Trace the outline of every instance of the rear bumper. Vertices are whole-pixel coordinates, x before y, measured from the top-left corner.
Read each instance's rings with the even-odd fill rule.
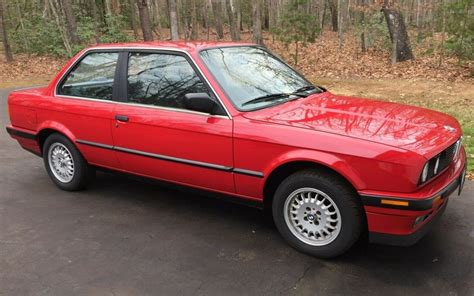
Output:
[[[5,128],[7,132],[13,139],[17,140],[21,147],[26,150],[38,156],[42,155],[40,146],[39,146],[37,133],[33,131],[21,128],[15,127],[10,125]]]
[[[409,198],[366,195],[361,195],[367,219],[370,242],[402,246],[412,245],[422,238],[433,226],[441,217],[447,206],[448,200],[450,195],[455,192],[459,192],[459,188],[462,187],[467,165],[464,150],[463,153],[458,161],[453,166],[450,173],[449,182],[434,194],[426,198]]]

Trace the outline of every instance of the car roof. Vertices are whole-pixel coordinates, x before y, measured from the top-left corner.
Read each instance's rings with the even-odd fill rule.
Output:
[[[87,49],[110,48],[148,48],[152,49],[157,47],[162,48],[177,49],[187,51],[199,51],[204,49],[224,47],[241,46],[258,46],[253,43],[237,42],[215,41],[152,41],[150,42],[133,42],[121,43],[103,44],[99,44],[95,46],[90,47]]]

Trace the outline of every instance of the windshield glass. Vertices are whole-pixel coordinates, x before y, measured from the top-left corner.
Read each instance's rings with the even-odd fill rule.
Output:
[[[205,50],[200,53],[202,59],[210,71],[236,107],[240,110],[245,111],[254,110],[308,95],[310,93],[321,92],[321,90],[312,86],[306,79],[264,49],[256,47],[243,46],[241,47],[228,47],[211,49]]]

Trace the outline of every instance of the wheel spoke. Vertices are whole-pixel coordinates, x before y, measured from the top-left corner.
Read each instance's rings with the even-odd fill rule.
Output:
[[[74,160],[71,153],[66,146],[61,143],[57,142],[52,144],[49,148],[48,153],[48,158],[49,166],[55,178],[59,181],[63,183],[68,183],[73,179],[75,171],[74,166]]]
[[[337,206],[331,197],[319,190],[312,188],[301,188],[289,195],[285,203],[285,220],[292,233],[299,239],[307,244],[320,246],[329,244],[337,237],[340,231],[341,217]]]

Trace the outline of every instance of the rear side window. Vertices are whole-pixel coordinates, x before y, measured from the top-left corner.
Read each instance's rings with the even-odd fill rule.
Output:
[[[58,92],[59,95],[63,95],[88,98],[106,100],[112,100],[113,85],[115,72],[119,54],[108,52],[106,53],[91,53],[82,59],[67,76],[66,78],[59,87]]]
[[[196,73],[185,57],[179,55],[147,53],[130,53],[128,65],[128,101],[134,103],[159,106],[182,109],[186,109],[183,100],[186,93],[209,93],[208,89]]]

